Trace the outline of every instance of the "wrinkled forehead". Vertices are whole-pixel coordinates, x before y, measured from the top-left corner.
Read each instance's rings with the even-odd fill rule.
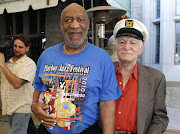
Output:
[[[82,18],[87,20],[87,17],[85,15],[75,14],[66,14],[60,19],[73,18]]]
[[[73,17],[74,18],[79,17],[83,17],[87,19],[88,19],[88,17],[85,9],[79,5],[73,4],[75,5],[71,5],[67,7],[62,11],[61,15],[61,19],[68,17]]]

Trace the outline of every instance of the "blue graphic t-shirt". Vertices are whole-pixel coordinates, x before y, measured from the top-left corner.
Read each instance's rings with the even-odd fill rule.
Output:
[[[80,133],[87,128],[95,123],[99,118],[98,101],[116,100],[121,96],[121,92],[118,86],[113,63],[108,53],[104,50],[88,43],[85,49],[77,54],[72,55],[68,55],[63,53],[62,48],[63,43],[51,47],[45,50],[41,55],[38,61],[37,66],[37,70],[34,85],[35,89],[44,92],[45,101],[44,99],[45,104],[50,105],[50,108],[46,112],[55,116],[57,121],[56,127],[46,128],[50,133],[57,134],[76,134]]]

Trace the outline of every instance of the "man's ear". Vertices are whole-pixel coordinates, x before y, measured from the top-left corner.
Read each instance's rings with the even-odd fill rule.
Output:
[[[62,21],[60,19],[59,23],[60,25],[60,29],[62,32]]]
[[[141,46],[140,50],[139,55],[142,54],[143,48],[143,46]]]
[[[27,46],[26,48],[26,52],[28,52],[30,48],[30,46]]]
[[[90,28],[90,19],[88,19],[88,31]]]

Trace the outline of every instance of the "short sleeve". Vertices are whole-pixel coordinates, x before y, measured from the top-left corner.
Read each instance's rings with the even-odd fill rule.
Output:
[[[17,73],[17,76],[22,79],[29,81],[32,83],[34,79],[36,70],[36,64],[34,62],[30,60],[30,61],[25,62],[21,68]]]
[[[102,62],[103,66],[101,67],[104,67],[103,72],[102,84],[102,88],[100,90],[100,101],[115,100],[116,100],[122,95],[121,91],[117,82],[117,78],[116,78],[114,65],[112,61],[110,56],[107,53],[106,58],[103,59],[103,64]]]

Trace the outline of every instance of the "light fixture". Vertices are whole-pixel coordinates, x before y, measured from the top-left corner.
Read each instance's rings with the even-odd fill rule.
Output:
[[[91,19],[93,19],[94,22],[98,24],[98,38],[103,38],[104,40],[105,36],[105,23],[106,25],[109,21],[109,18],[113,18],[120,17],[123,15],[125,15],[126,11],[122,9],[109,6],[96,6],[98,7],[94,7],[87,10],[88,17]]]

